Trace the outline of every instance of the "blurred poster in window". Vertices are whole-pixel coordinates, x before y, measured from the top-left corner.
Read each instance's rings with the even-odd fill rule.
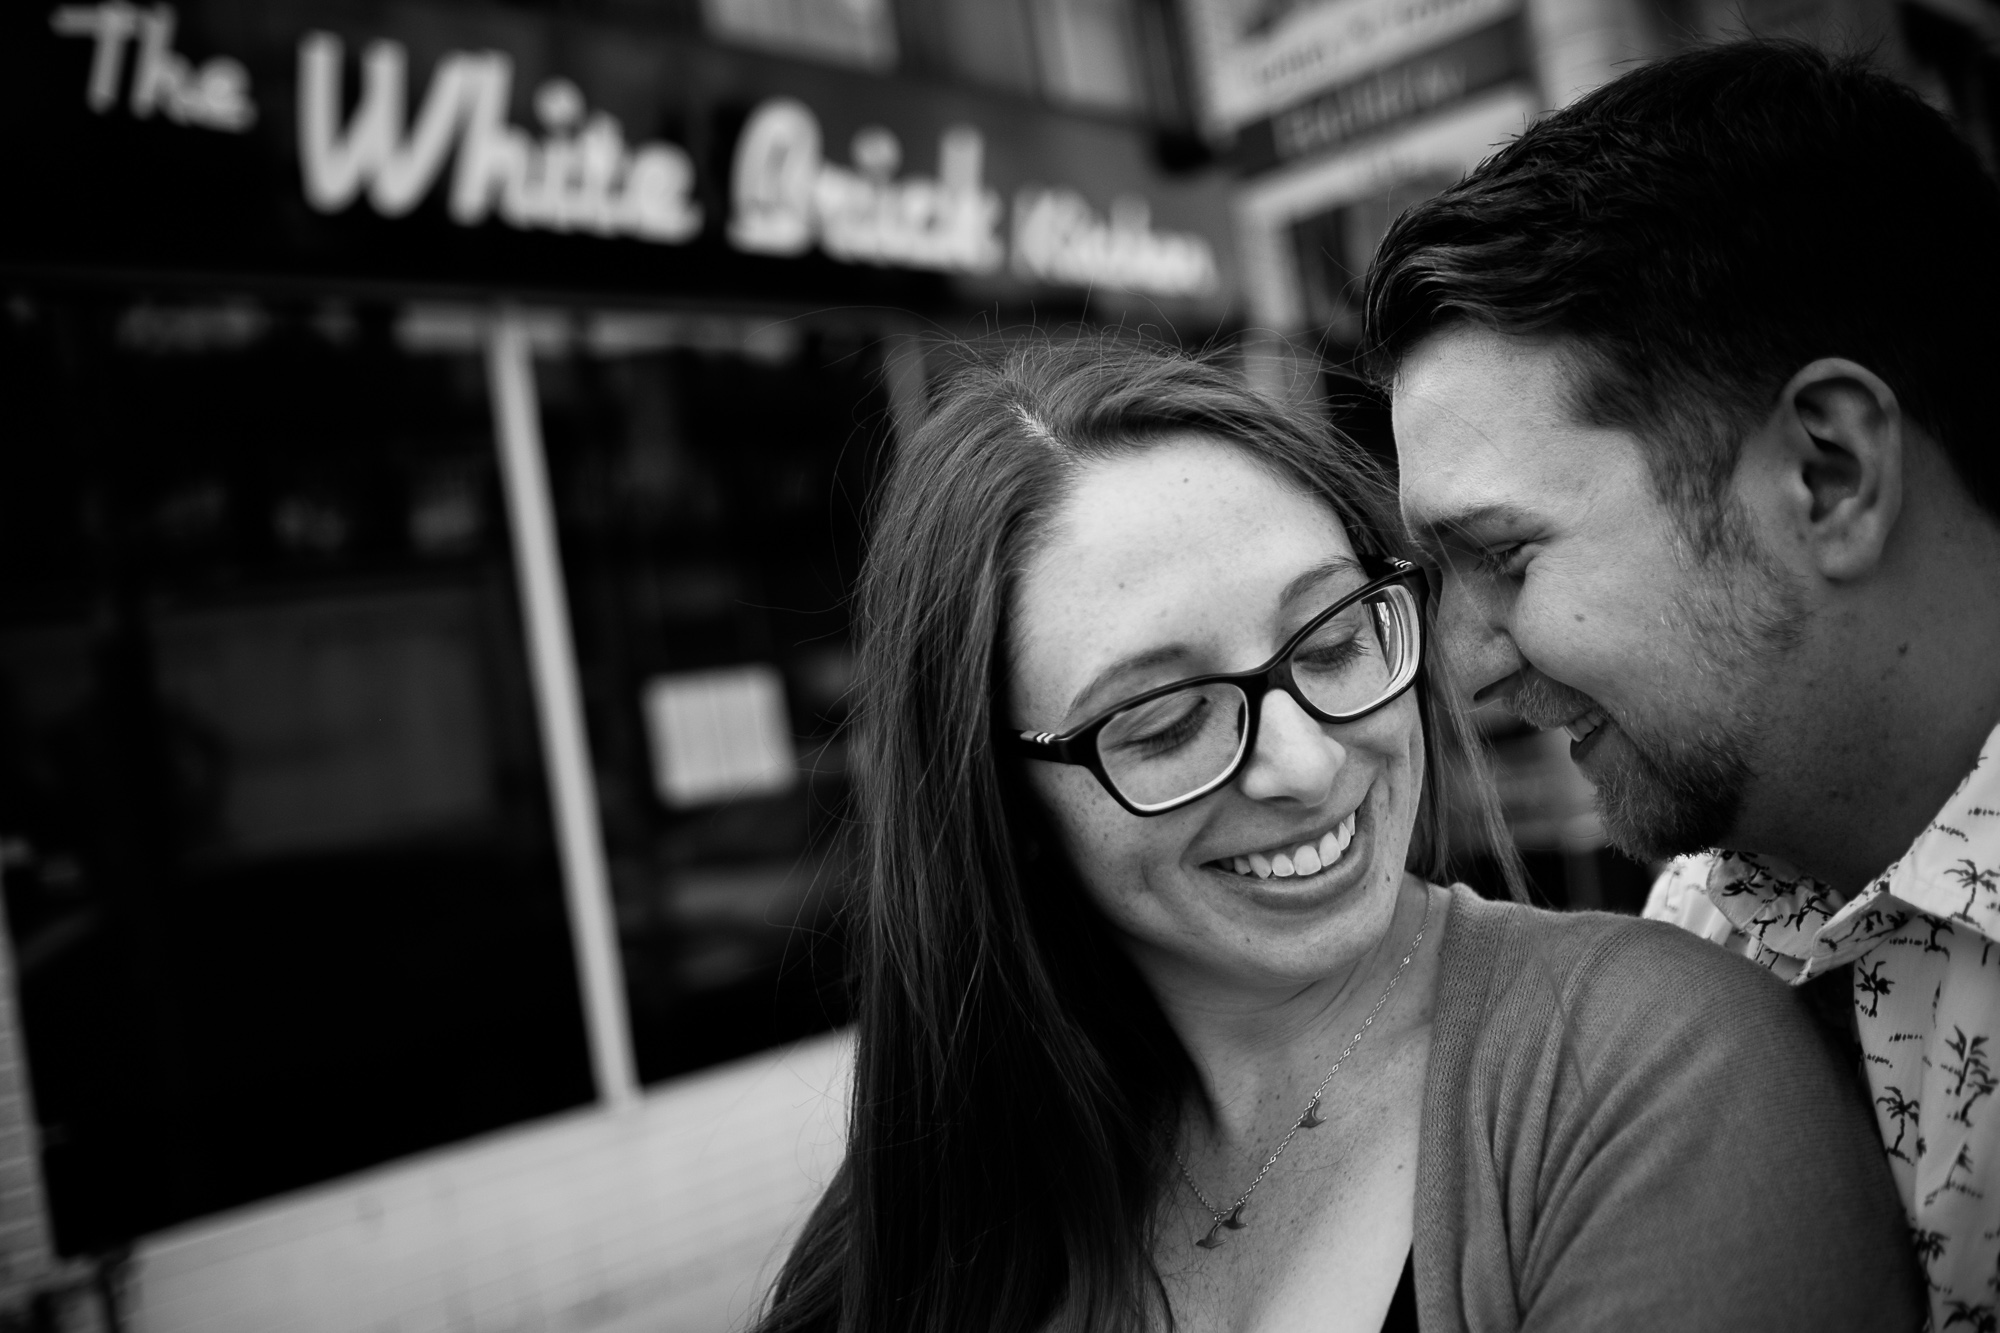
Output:
[[[653,677],[644,688],[644,709],[651,750],[656,790],[668,807],[683,809],[750,796],[776,794],[791,788],[798,774],[784,700],[782,675],[764,663],[743,666]]]
[[[779,53],[874,71],[892,70],[898,58],[894,19],[888,0],[701,0],[707,30],[718,39]]]
[[[1211,134],[1225,135],[1335,85],[1446,42],[1518,11],[1522,0],[1188,0],[1190,46],[1200,85],[1204,124]]]

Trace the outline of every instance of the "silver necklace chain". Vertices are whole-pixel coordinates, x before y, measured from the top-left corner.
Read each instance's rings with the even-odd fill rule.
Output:
[[[1421,945],[1428,925],[1431,908],[1430,894],[1426,888],[1424,916],[1415,935],[1373,1007],[1340,1052],[1312,1094],[1305,1109],[1263,1163],[1248,1185],[1228,1208],[1217,1208],[1195,1182],[1180,1151],[1173,1153],[1182,1180],[1211,1217],[1211,1225],[1205,1236],[1195,1242],[1198,1248],[1215,1249],[1223,1245],[1222,1230],[1240,1230],[1247,1226],[1241,1215],[1248,1200],[1302,1129],[1315,1128],[1324,1122],[1318,1113],[1323,1095],[1343,1065],[1384,1008]]]

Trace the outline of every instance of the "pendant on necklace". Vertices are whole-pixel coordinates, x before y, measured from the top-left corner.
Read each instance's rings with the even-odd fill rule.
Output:
[[[1195,1243],[1196,1247],[1208,1250],[1219,1248],[1224,1244],[1224,1238],[1219,1234],[1223,1229],[1236,1230],[1244,1229],[1248,1224],[1241,1219],[1243,1204],[1239,1203],[1225,1216],[1217,1217],[1206,1235]]]
[[[1320,1099],[1316,1096],[1298,1122],[1298,1127],[1309,1129],[1318,1127],[1326,1122],[1319,1114]]]

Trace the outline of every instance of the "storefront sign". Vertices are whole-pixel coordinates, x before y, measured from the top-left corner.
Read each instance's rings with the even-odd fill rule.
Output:
[[[496,232],[550,237],[536,246],[569,246],[587,286],[612,273],[641,288],[672,280],[657,264],[620,264],[582,248],[612,242],[713,257],[718,248],[747,262],[819,260],[975,281],[978,297],[1054,286],[1172,299],[1227,299],[1223,182],[1175,180],[1156,171],[1144,133],[985,97],[711,50],[673,34],[632,35],[543,16],[528,29],[508,11],[410,5],[364,10],[289,0],[270,21],[247,23],[239,9],[107,3],[42,10],[40,54],[0,31],[0,91],[13,159],[54,172],[82,159],[113,167],[84,226],[65,225],[49,210],[4,222],[24,244],[6,243],[0,255],[75,252],[118,220],[115,248],[227,269],[240,263],[412,271],[447,280],[477,265],[509,282],[538,266],[503,258],[484,238]],[[28,144],[19,110],[39,93],[40,111],[81,106],[88,118],[59,125],[55,143]],[[128,197],[178,191],[164,227],[186,226],[184,237],[130,235],[160,214],[129,207]],[[139,139],[113,125],[144,122],[220,133],[240,147],[212,151],[201,136]],[[477,250],[444,244],[439,226],[481,235]],[[339,21],[359,14],[378,26],[374,33]],[[709,262],[696,280],[712,284],[724,274]],[[1048,179],[1057,161],[1079,177]]]
[[[1094,284],[1171,296],[1197,296],[1213,291],[1218,283],[1216,255],[1207,242],[1199,236],[1155,232],[1150,224],[1149,205],[1142,196],[1128,195],[1115,200],[1107,217],[1098,215],[1075,190],[1022,190],[1015,198],[1013,272],[1026,279],[1086,286]]]
[[[1529,73],[1527,39],[1520,16],[1513,16],[1392,67],[1367,75],[1241,130],[1230,159],[1244,171],[1258,171],[1305,156],[1335,150]]]
[[[939,136],[936,176],[897,176],[904,157],[900,141],[889,129],[866,126],[853,137],[851,169],[825,160],[820,122],[811,109],[797,99],[781,98],[762,103],[751,115],[739,139],[732,168],[734,209],[728,232],[731,243],[747,253],[793,256],[817,246],[838,260],[982,274],[998,268],[1004,255],[998,226],[1003,208],[998,194],[982,182],[984,139],[978,130],[965,124],[946,127]]]
[[[688,240],[702,229],[702,209],[693,196],[694,168],[686,149],[668,142],[650,142],[628,149],[619,120],[602,112],[587,115],[583,94],[563,78],[542,83],[533,102],[545,136],[539,139],[507,121],[514,69],[504,52],[452,53],[438,63],[416,117],[405,125],[407,55],[396,42],[376,42],[363,57],[364,84],[358,107],[342,127],[342,43],[329,33],[311,33],[300,43],[299,155],[306,198],[320,212],[339,212],[364,193],[375,212],[392,218],[407,214],[430,193],[448,156],[457,158],[449,195],[449,214],[459,225],[474,226],[494,215],[511,227],[621,235],[668,243]]]
[[[118,104],[129,51],[131,55],[129,114],[142,120],[157,111],[175,123],[240,133],[255,123],[256,109],[250,97],[248,73],[238,61],[218,56],[196,67],[173,49],[177,17],[173,7],[161,4],[146,10],[115,0],[92,7],[68,6],[56,10],[50,20],[52,29],[61,36],[87,38],[93,45],[85,102],[95,113],[106,114]]]
[[[1487,26],[1520,10],[1522,0],[1307,0],[1273,21],[1261,16],[1262,10],[1233,0],[1189,0],[1207,127],[1218,135],[1230,133],[1325,90]]]

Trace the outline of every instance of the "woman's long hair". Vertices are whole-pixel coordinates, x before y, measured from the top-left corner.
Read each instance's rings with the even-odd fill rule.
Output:
[[[1008,612],[1015,583],[1078,467],[1191,432],[1230,442],[1330,507],[1359,551],[1399,552],[1392,491],[1367,455],[1310,414],[1267,402],[1208,359],[1096,337],[973,353],[937,396],[931,417],[902,446],[885,483],[860,584],[856,766],[860,851],[853,921],[858,958],[856,1067],[847,1157],[781,1271],[760,1333],[968,1333],[972,1330],[1141,1330],[1169,1313],[1150,1257],[1157,1200],[1193,1067],[1147,988],[1074,878],[1012,761],[996,755],[993,725],[1004,695]],[[1478,827],[1496,824],[1484,784],[1456,781],[1449,769],[1474,753],[1447,692],[1420,688],[1427,760],[1410,867],[1437,880],[1448,875],[1450,792],[1471,792]]]

